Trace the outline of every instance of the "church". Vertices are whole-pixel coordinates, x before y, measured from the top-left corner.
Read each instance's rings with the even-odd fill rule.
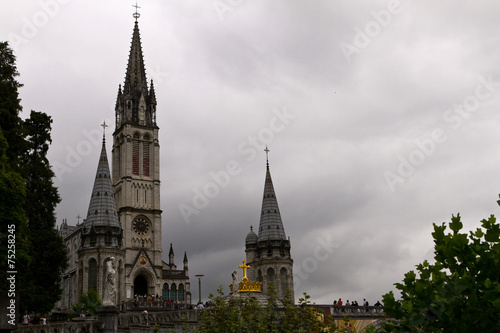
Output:
[[[139,14],[135,12],[135,21],[124,85],[119,85],[115,108],[115,127],[112,137],[112,168],[110,169],[106,151],[105,122],[103,125],[103,142],[86,218],[75,226],[69,225],[64,219],[59,231],[68,250],[69,266],[63,274],[61,283],[63,291],[62,298],[55,307],[70,309],[79,299],[81,295],[94,288],[103,299],[105,286],[105,267],[111,259],[114,263],[116,271],[116,290],[114,303],[118,305],[139,296],[150,295],[160,296],[178,303],[191,304],[191,296],[187,253],[183,255],[182,266],[177,267],[172,243],[169,248],[168,262],[162,260],[162,212],[160,208],[160,159],[159,128],[156,121],[157,103],[153,81],[147,82],[138,23]],[[267,160],[264,191],[258,234],[254,232],[252,227],[245,240],[246,263],[250,265],[249,279],[262,282],[264,294],[272,284],[281,299],[289,292],[293,298],[293,262],[290,252],[290,239],[286,237]]]

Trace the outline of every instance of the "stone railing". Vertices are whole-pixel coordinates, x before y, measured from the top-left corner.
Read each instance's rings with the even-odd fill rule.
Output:
[[[159,300],[157,301],[135,300],[124,302],[120,305],[119,309],[121,312],[132,311],[141,311],[145,310],[150,311],[154,311],[177,310],[187,310],[191,308],[191,304],[176,303]]]
[[[381,318],[385,317],[384,308],[383,306],[343,306],[321,305],[313,305],[316,307],[321,308],[326,315],[331,315],[337,318],[342,318],[346,316],[353,318],[369,318],[367,317],[376,318]]]
[[[100,321],[94,320],[80,320],[76,319],[76,320],[60,322],[48,322],[47,325],[19,325],[15,333],[98,333],[103,332],[104,328],[104,323]]]
[[[118,329],[126,329],[132,326],[152,325],[156,323],[161,324],[171,324],[187,322],[194,323],[198,321],[199,310],[187,310],[179,309],[181,310],[147,312],[123,312],[118,315],[117,319]]]

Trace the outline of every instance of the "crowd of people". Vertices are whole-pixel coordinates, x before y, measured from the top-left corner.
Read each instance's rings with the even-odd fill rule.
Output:
[[[21,316],[20,321],[22,325],[31,325],[29,324],[36,325],[46,325],[47,323],[46,318],[44,314],[35,313],[35,314],[31,320],[31,316],[28,313],[28,311],[25,311],[23,315]]]
[[[341,298],[338,299],[340,300],[334,300],[333,305],[334,306],[360,306],[356,300],[355,300],[351,302],[348,299],[345,304],[343,302]],[[363,299],[363,303],[362,306],[369,306],[369,302],[365,299]],[[378,301],[373,305],[376,306],[382,306],[382,304]]]

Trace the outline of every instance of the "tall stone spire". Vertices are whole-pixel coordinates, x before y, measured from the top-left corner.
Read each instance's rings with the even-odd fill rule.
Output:
[[[266,174],[263,199],[258,235],[258,241],[277,240],[285,240],[286,237],[275,192],[269,168],[269,163],[267,158],[266,169]],[[266,156],[269,151],[266,146]]]
[[[117,227],[121,228],[118,218],[111,177],[107,156],[104,135],[103,140],[101,153],[96,174],[90,202],[86,220],[85,221],[85,226],[104,226]]]
[[[124,92],[126,94],[132,92],[136,92],[141,91],[147,93],[148,89],[143,56],[139,30],[137,19],[135,22],[132,39],[127,68],[125,79]]]
[[[156,127],[156,98],[152,81],[149,89],[147,79],[140,37],[138,22],[137,20],[140,15],[136,12],[134,15],[135,21],[132,39],[123,89],[119,89],[116,104],[116,129],[120,128],[123,124],[128,123],[144,126]]]

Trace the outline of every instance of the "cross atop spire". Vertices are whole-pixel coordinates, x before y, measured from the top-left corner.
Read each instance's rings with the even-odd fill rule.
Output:
[[[106,127],[108,127],[108,125],[106,125],[105,121],[104,119],[103,124],[99,125],[103,127],[103,143],[105,143],[105,133]]]
[[[133,17],[135,18],[135,22],[137,22],[137,20],[140,16],[140,14],[138,12],[138,8],[142,8],[138,6],[136,1],[136,4],[131,6],[135,7],[136,11],[135,9],[135,13],[133,13]]]
[[[266,145],[266,148],[264,150],[266,153],[266,163],[267,167],[269,167],[268,156],[269,151],[270,151]]]

